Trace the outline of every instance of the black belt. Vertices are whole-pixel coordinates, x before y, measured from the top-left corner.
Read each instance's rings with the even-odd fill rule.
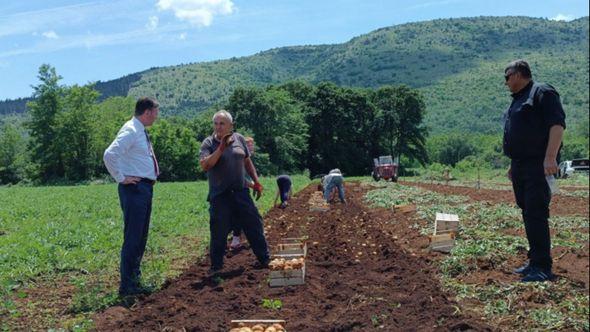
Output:
[[[154,180],[146,178],[141,178],[140,181],[141,182],[147,183],[151,185],[155,185],[156,181],[157,180]]]

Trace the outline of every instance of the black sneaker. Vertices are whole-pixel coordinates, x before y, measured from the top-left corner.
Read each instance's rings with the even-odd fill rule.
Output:
[[[524,277],[520,280],[523,282],[542,282],[549,281],[553,280],[555,276],[554,276],[550,270],[542,269],[534,267],[530,267],[529,273]]]
[[[119,290],[119,296],[122,297],[134,296],[143,295],[148,295],[154,292],[155,289],[152,287],[138,286],[140,287],[136,287],[128,289]]]
[[[221,272],[222,268],[223,267],[219,267],[211,266],[207,273],[210,276],[215,276],[217,273]]]
[[[270,259],[268,258],[267,258],[262,261],[257,261],[254,265],[254,269],[265,269],[269,268]]]
[[[519,274],[525,276],[528,274],[529,274],[531,268],[528,261],[525,264],[520,267],[513,270],[513,271],[515,274]]]

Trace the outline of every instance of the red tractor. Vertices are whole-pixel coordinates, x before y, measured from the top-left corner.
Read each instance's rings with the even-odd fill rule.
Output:
[[[394,163],[392,156],[382,156],[374,159],[374,166],[372,176],[375,181],[378,181],[382,178],[387,181],[387,179],[397,183],[398,175],[398,168],[399,166],[397,160]]]

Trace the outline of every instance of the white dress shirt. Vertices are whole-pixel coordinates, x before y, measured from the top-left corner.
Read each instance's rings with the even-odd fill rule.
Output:
[[[106,167],[110,174],[117,182],[121,183],[126,176],[132,176],[156,180],[157,177],[153,158],[152,158],[144,126],[135,116],[132,119],[125,123],[119,131],[116,138],[105,151],[103,159]]]

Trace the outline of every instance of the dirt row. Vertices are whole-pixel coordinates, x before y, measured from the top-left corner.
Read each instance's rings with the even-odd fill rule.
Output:
[[[457,186],[449,186],[437,184],[433,184],[410,182],[401,182],[401,184],[415,186],[443,194],[468,196],[474,201],[487,201],[491,203],[502,203],[515,204],[515,198],[512,190],[474,189],[476,188]],[[552,197],[550,208],[551,215],[575,215],[588,216],[590,212],[589,207],[589,201],[588,197],[571,197],[558,194]]]
[[[571,248],[556,246],[552,249],[554,272],[561,278],[566,278],[584,288],[588,293],[590,286],[589,277],[590,264],[589,247],[587,243],[582,249]],[[515,205],[514,196],[512,190],[503,190],[477,189],[468,187],[437,185],[411,182],[402,184],[410,185],[447,195],[462,195],[467,196],[474,201],[486,201],[493,204],[504,203]],[[587,197],[570,197],[558,194],[552,197],[550,208],[551,216],[589,216],[589,203]],[[509,270],[499,271],[492,268],[486,269],[484,265],[482,270],[468,276],[465,281],[469,283],[485,283],[489,280],[497,280],[509,282],[515,281],[515,277]],[[519,257],[512,257],[508,263],[509,266],[515,267],[521,264],[526,258],[526,252],[523,251]],[[525,237],[524,227],[512,230],[513,235]],[[579,230],[587,233],[589,228]],[[551,230],[552,236],[556,236],[554,230]],[[425,246],[424,241],[420,245]]]
[[[369,209],[361,199],[367,187],[352,183],[347,185],[347,204],[334,204],[328,212],[311,212],[307,203],[314,189],[312,185],[296,195],[287,210],[273,209],[264,217],[268,243],[274,244],[284,237],[308,237],[309,250],[306,266],[306,285],[270,289],[267,282],[269,270],[258,270],[253,267],[254,257],[248,249],[226,259],[226,265],[220,278],[207,277],[208,258],[198,262],[179,277],[166,283],[161,291],[144,298],[130,308],[120,306],[112,307],[94,317],[97,329],[101,331],[125,330],[208,331],[227,331],[231,319],[285,319],[288,331],[365,331],[480,330],[492,329],[464,309],[460,309],[452,297],[441,290],[437,275],[439,254],[426,253],[427,239],[411,226],[411,215],[396,215],[386,209]],[[282,306],[280,310],[262,307],[263,299],[280,299]]]

